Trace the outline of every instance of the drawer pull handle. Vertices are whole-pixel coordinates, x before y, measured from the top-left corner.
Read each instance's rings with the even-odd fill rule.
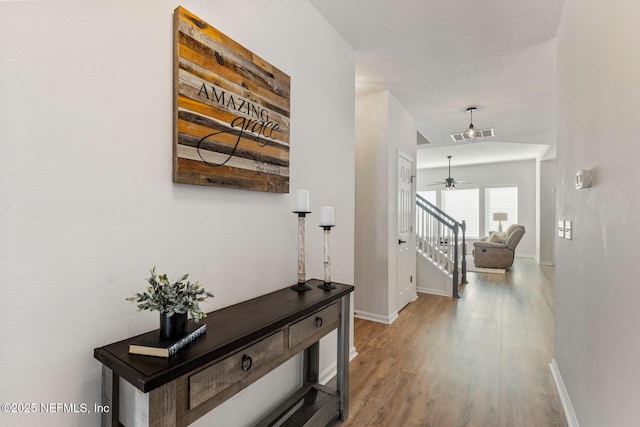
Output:
[[[247,371],[251,369],[252,365],[252,358],[249,356],[245,354],[243,354],[242,358],[241,367],[242,371]]]
[[[323,319],[320,317],[318,315],[315,319],[315,324],[317,328],[319,328],[321,327],[323,323]]]

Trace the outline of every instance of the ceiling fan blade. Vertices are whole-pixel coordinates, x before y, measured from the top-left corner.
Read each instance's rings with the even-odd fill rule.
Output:
[[[442,185],[447,184],[444,182],[433,182],[435,183],[429,184],[426,186]]]
[[[471,181],[461,180],[459,181],[454,181],[457,183],[463,183],[472,184],[472,182]]]

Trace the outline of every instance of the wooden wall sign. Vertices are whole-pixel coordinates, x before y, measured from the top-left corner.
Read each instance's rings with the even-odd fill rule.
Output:
[[[178,7],[174,13],[174,182],[284,193],[289,193],[290,77],[275,67],[220,32],[182,7]]]

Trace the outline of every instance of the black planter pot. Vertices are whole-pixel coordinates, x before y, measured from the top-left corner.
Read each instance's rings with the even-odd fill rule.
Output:
[[[187,313],[179,314],[181,313],[175,313],[171,316],[169,316],[165,313],[160,313],[160,339],[171,339],[178,338],[187,334]]]

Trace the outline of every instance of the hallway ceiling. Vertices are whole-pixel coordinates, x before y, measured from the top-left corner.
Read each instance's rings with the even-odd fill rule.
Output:
[[[448,154],[454,155],[457,165],[535,158],[545,152],[544,158],[555,158],[556,118],[556,38],[564,0],[490,0],[486,1],[448,0],[309,0],[355,50],[356,64],[356,93],[358,97],[388,89],[399,100],[416,120],[418,131],[430,143],[418,145],[417,168],[446,166]],[[454,143],[449,135],[466,129],[471,121],[466,109],[471,106],[478,107],[472,116],[476,129],[494,128],[496,136],[474,142]]]

